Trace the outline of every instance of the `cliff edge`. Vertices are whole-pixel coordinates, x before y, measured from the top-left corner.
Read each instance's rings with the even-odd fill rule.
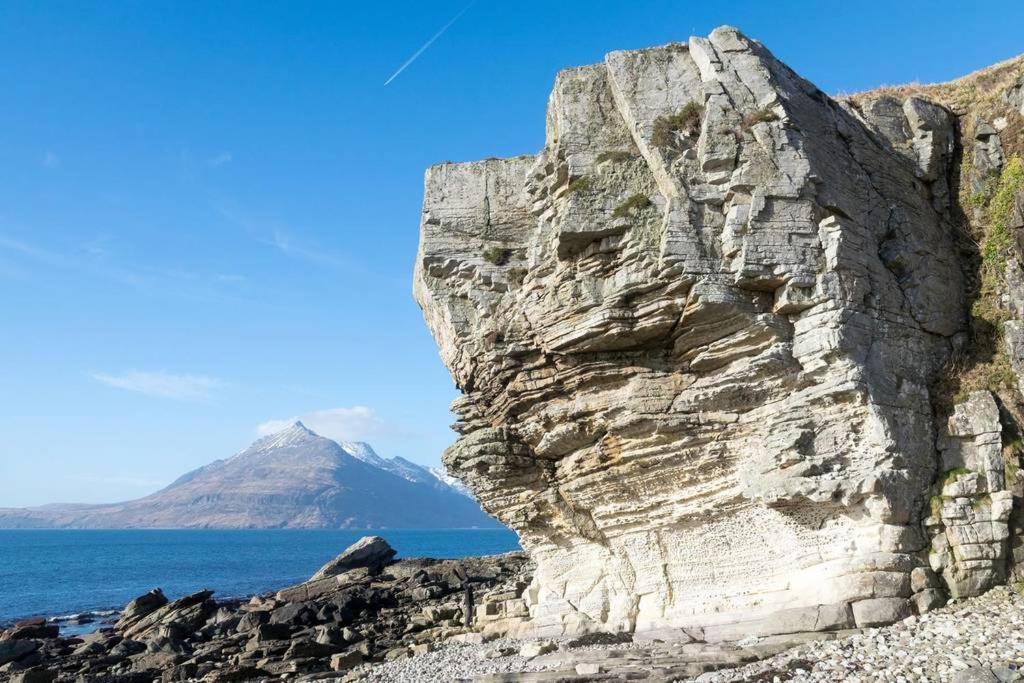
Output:
[[[516,531],[538,568],[525,598],[531,632],[547,635],[599,630],[641,631],[668,627],[693,631],[709,642],[763,634],[842,629],[888,623],[1007,581],[1016,544],[1018,373],[1024,363],[1024,279],[1015,234],[1023,225],[1024,61],[1018,59],[950,84],[882,90],[834,100],[734,28],[722,27],[705,37],[645,50],[609,53],[603,63],[561,72],[549,101],[544,150],[533,156],[434,166],[428,171],[413,292],[463,397],[454,404],[460,436],[443,460],[493,514]]]

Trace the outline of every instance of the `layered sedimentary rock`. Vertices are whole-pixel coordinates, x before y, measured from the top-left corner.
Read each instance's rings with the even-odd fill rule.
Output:
[[[1008,523],[1013,506],[1013,496],[1007,489],[998,404],[987,390],[971,394],[965,403],[957,405],[939,442],[943,474],[936,486],[937,491],[931,502],[931,514],[926,523],[933,531],[931,560],[932,568],[942,573],[952,595],[957,597],[974,595],[1006,580],[1007,547],[1010,534]]]
[[[538,155],[432,167],[428,172],[413,292],[463,397],[454,404],[461,436],[443,459],[493,514],[516,530],[538,568],[527,596],[533,629],[541,633],[674,627],[698,630],[710,641],[763,633],[822,630],[885,623],[941,603],[948,587],[967,595],[999,580],[998,562],[1005,562],[1008,511],[999,453],[1000,417],[990,394],[976,394],[948,420],[935,421],[932,385],[972,340],[957,194],[958,120],[948,108],[920,96],[888,94],[840,104],[778,62],[763,46],[728,27],[707,37],[647,50],[610,53],[602,63],[559,73],[548,105],[546,146]],[[996,164],[998,142],[979,127],[974,149]],[[936,491],[936,480],[949,470],[976,468],[978,474],[946,483],[953,489]]]

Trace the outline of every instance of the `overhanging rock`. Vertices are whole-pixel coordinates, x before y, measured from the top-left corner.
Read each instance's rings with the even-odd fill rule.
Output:
[[[966,306],[948,206],[954,123],[944,108],[919,99],[881,98],[858,110],[832,100],[733,28],[718,28],[708,37],[646,50],[610,53],[603,63],[560,72],[548,105],[546,145],[539,155],[433,167],[428,171],[414,291],[445,362],[465,396],[455,403],[461,438],[444,456],[448,468],[470,486],[487,510],[517,531],[538,568],[528,595],[532,626],[541,634],[669,627],[701,629],[708,641],[764,633],[834,629],[892,621],[934,603],[935,576],[927,566],[930,543],[923,526],[937,469],[936,438],[929,386],[963,336]]]

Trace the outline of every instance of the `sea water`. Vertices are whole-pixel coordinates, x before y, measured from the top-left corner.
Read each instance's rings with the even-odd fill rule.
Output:
[[[132,598],[159,586],[171,600],[205,588],[214,590],[216,598],[240,597],[277,590],[303,581],[356,540],[370,534],[382,536],[396,549],[399,557],[453,558],[501,553],[520,549],[515,534],[506,529],[490,530],[0,530],[0,624],[30,616],[57,616],[119,609]]]

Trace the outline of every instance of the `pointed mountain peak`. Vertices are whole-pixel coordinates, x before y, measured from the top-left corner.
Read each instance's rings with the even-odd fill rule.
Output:
[[[301,420],[295,420],[290,426],[282,431],[291,431],[304,433],[311,434],[315,433],[307,428]]]
[[[300,420],[296,420],[288,426],[278,431],[263,436],[237,455],[248,455],[260,452],[265,452],[276,449],[300,445],[323,439],[303,424]]]
[[[296,420],[287,427],[271,434],[266,438],[285,443],[293,441],[304,441],[313,438],[318,438],[319,436],[307,427],[301,421]]]

